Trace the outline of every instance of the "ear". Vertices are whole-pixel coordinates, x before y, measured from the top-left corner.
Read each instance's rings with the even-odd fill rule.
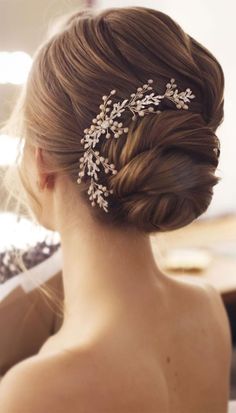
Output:
[[[51,190],[54,186],[55,181],[54,179],[54,175],[45,172],[45,161],[43,152],[43,148],[35,147],[35,155],[36,165],[38,177],[38,185],[41,191],[45,189],[45,187]]]

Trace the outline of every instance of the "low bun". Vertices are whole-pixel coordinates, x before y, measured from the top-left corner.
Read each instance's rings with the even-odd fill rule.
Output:
[[[113,190],[113,200],[111,210],[113,216],[147,233],[159,231],[168,231],[180,228],[190,223],[207,209],[211,201],[213,193],[213,187],[220,179],[214,175],[218,163],[219,141],[211,128],[207,127],[200,114],[168,110],[158,115],[150,115],[140,121],[139,126],[134,130],[130,130],[125,145],[120,141],[114,150],[115,162],[118,167],[118,174],[110,178],[109,185]]]

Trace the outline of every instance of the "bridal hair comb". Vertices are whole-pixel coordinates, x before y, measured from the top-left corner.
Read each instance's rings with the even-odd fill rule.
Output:
[[[140,116],[150,113],[161,113],[160,110],[155,111],[153,105],[158,106],[162,99],[166,98],[175,103],[177,109],[188,109],[187,102],[196,97],[188,87],[184,92],[179,92],[175,83],[175,79],[172,78],[166,85],[166,90],[164,95],[155,95],[154,92],[144,95],[148,91],[154,89],[149,85],[154,82],[151,78],[142,87],[138,87],[136,93],[132,93],[130,100],[126,99],[121,102],[114,103],[111,108],[112,100],[109,98],[117,92],[113,89],[108,96],[104,95],[101,100],[105,101],[98,107],[102,110],[92,121],[92,125],[84,130],[85,134],[81,141],[84,146],[85,151],[80,159],[80,168],[79,177],[76,182],[81,184],[81,178],[85,175],[87,167],[87,175],[91,177],[91,182],[88,190],[89,198],[93,207],[97,204],[107,212],[108,202],[104,198],[113,193],[112,189],[110,190],[105,186],[96,182],[98,179],[98,173],[100,169],[98,165],[102,165],[106,173],[116,174],[115,164],[109,164],[108,159],[100,155],[99,151],[95,150],[95,146],[99,141],[100,135],[105,134],[106,139],[113,137],[117,139],[121,135],[128,132],[129,127],[123,127],[123,123],[116,120],[127,109],[133,113],[132,120],[136,120],[137,117],[136,112]]]

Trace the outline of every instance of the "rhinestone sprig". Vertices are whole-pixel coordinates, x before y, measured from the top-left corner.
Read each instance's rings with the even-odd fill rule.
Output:
[[[132,120],[136,120],[137,115],[142,116],[148,113],[161,113],[160,110],[155,111],[153,105],[158,106],[162,99],[166,98],[175,103],[177,109],[188,109],[188,102],[195,97],[189,87],[183,92],[179,92],[175,83],[175,79],[172,78],[166,85],[166,90],[164,95],[157,95],[153,92],[145,96],[144,95],[148,90],[152,90],[153,79],[149,79],[142,87],[138,87],[136,93],[132,93],[129,100],[126,99],[121,102],[114,103],[111,108],[112,100],[109,98],[117,92],[114,88],[107,97],[105,94],[102,98],[103,102],[99,107],[102,111],[92,121],[92,125],[84,130],[85,136],[80,140],[84,147],[85,151],[83,155],[80,159],[80,168],[79,177],[76,182],[81,184],[81,179],[85,174],[87,167],[87,175],[91,177],[91,182],[88,190],[89,198],[93,207],[97,204],[108,213],[108,202],[104,198],[113,193],[112,189],[109,190],[106,186],[97,183],[100,169],[98,165],[102,165],[106,174],[110,172],[115,175],[117,171],[114,164],[109,164],[108,158],[104,158],[95,148],[99,141],[100,137],[103,133],[108,140],[112,137],[117,139],[124,133],[128,133],[129,127],[123,127],[123,123],[116,120],[127,108],[133,113]]]

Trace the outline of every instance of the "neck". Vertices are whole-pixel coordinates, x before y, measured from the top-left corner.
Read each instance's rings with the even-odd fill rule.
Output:
[[[88,334],[88,330],[92,331],[102,323],[108,323],[110,319],[125,309],[129,310],[136,305],[140,307],[140,301],[146,289],[154,286],[163,275],[159,270],[154,258],[149,236],[142,234],[135,230],[116,230],[80,219],[75,223],[69,222],[67,217],[66,225],[61,221],[59,226],[61,239],[63,262],[64,308],[64,319],[61,331],[73,332],[78,335]]]

